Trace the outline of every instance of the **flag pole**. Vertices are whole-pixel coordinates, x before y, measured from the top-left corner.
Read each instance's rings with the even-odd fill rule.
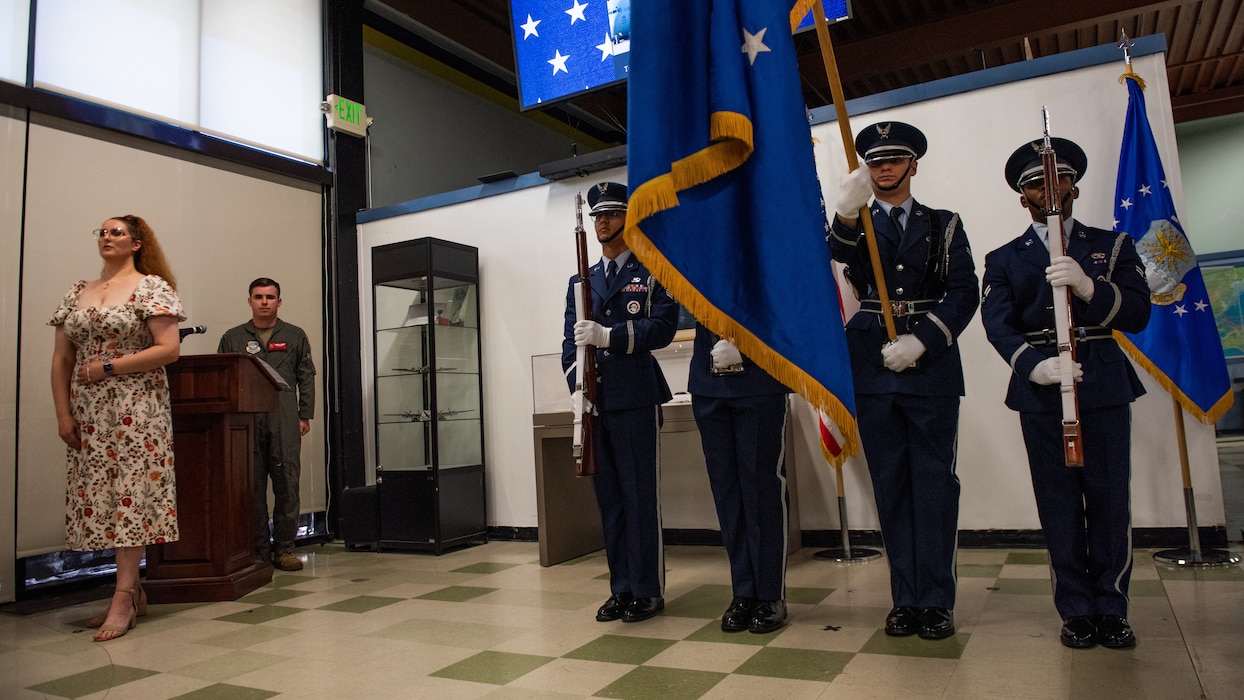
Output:
[[[1202,550],[1200,544],[1194,493],[1191,480],[1186,434],[1182,407],[1173,395],[1172,402],[1175,415],[1175,423],[1181,470],[1189,540],[1189,547],[1164,550],[1155,553],[1152,557],[1159,562],[1181,566],[1208,568],[1212,567],[1233,565],[1241,561],[1241,557],[1228,551],[1214,549]]]
[[[1189,547],[1157,551],[1152,558],[1163,563],[1193,567],[1212,567],[1233,565],[1241,561],[1240,557],[1227,551],[1213,549],[1203,550],[1200,543],[1194,492],[1192,484],[1183,409],[1173,393],[1171,397],[1174,413],[1189,540]],[[1121,84],[1127,79],[1135,80],[1141,90],[1145,90],[1145,82],[1133,71],[1130,50],[1134,43],[1121,28],[1118,46],[1124,53],[1125,73],[1118,78]]]
[[[813,13],[823,61],[830,84],[832,98],[850,172],[860,167],[856,154],[842,87],[830,36],[823,3],[819,1],[813,3]],[[892,309],[869,210],[866,206],[860,210],[860,220],[863,226],[874,278],[888,339],[893,342],[897,336]]]
[[[813,556],[817,558],[828,559],[839,562],[858,562],[872,560],[880,557],[881,553],[877,550],[865,548],[852,548],[850,543],[845,496],[845,487],[842,466],[833,466],[836,473],[836,484],[842,546],[838,548],[831,548],[815,552]]]

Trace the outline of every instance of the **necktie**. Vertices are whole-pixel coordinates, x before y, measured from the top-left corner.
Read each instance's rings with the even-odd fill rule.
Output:
[[[612,288],[613,281],[616,276],[618,269],[617,264],[615,260],[611,260],[607,266],[605,278],[606,282],[606,288]]]
[[[895,206],[890,209],[889,215],[894,225],[895,229],[901,237],[904,229],[901,218],[904,213],[903,207]]]

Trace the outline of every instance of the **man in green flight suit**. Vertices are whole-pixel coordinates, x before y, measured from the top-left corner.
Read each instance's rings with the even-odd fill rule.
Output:
[[[315,389],[315,370],[307,337],[303,329],[278,319],[278,310],[282,303],[280,285],[270,278],[262,277],[250,283],[248,303],[252,311],[252,320],[229,330],[222,336],[217,351],[221,353],[246,353],[257,357],[272,367],[289,385],[281,391],[278,412],[255,415],[254,523],[257,555],[262,562],[270,557],[275,568],[287,571],[302,570],[303,562],[292,553],[300,512],[299,486],[301,437],[309,432],[314,411]],[[269,477],[272,483],[274,503],[269,531],[267,488]]]

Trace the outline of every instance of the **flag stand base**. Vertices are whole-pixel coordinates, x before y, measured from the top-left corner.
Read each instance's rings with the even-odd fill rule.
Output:
[[[838,502],[842,541],[842,547],[822,550],[814,553],[815,558],[832,560],[838,562],[858,562],[869,561],[880,557],[881,553],[876,550],[864,548],[852,548],[850,544],[845,497],[839,494]],[[840,476],[839,493],[842,494],[841,478]]]
[[[879,551],[865,548],[854,548],[850,549],[834,548],[814,552],[813,557],[821,559],[827,559],[838,562],[862,562],[880,558],[881,554]]]
[[[1153,554],[1153,558],[1160,563],[1170,564],[1179,566],[1205,568],[1230,566],[1237,564],[1241,561],[1241,556],[1228,551],[1212,549],[1199,550],[1195,551],[1187,547],[1159,551]]]

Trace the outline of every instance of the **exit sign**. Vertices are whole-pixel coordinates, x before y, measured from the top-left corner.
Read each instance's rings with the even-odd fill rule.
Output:
[[[327,127],[332,130],[346,133],[360,137],[365,137],[371,121],[366,114],[366,109],[364,105],[339,96],[330,94],[322,104],[321,109],[325,114]]]

